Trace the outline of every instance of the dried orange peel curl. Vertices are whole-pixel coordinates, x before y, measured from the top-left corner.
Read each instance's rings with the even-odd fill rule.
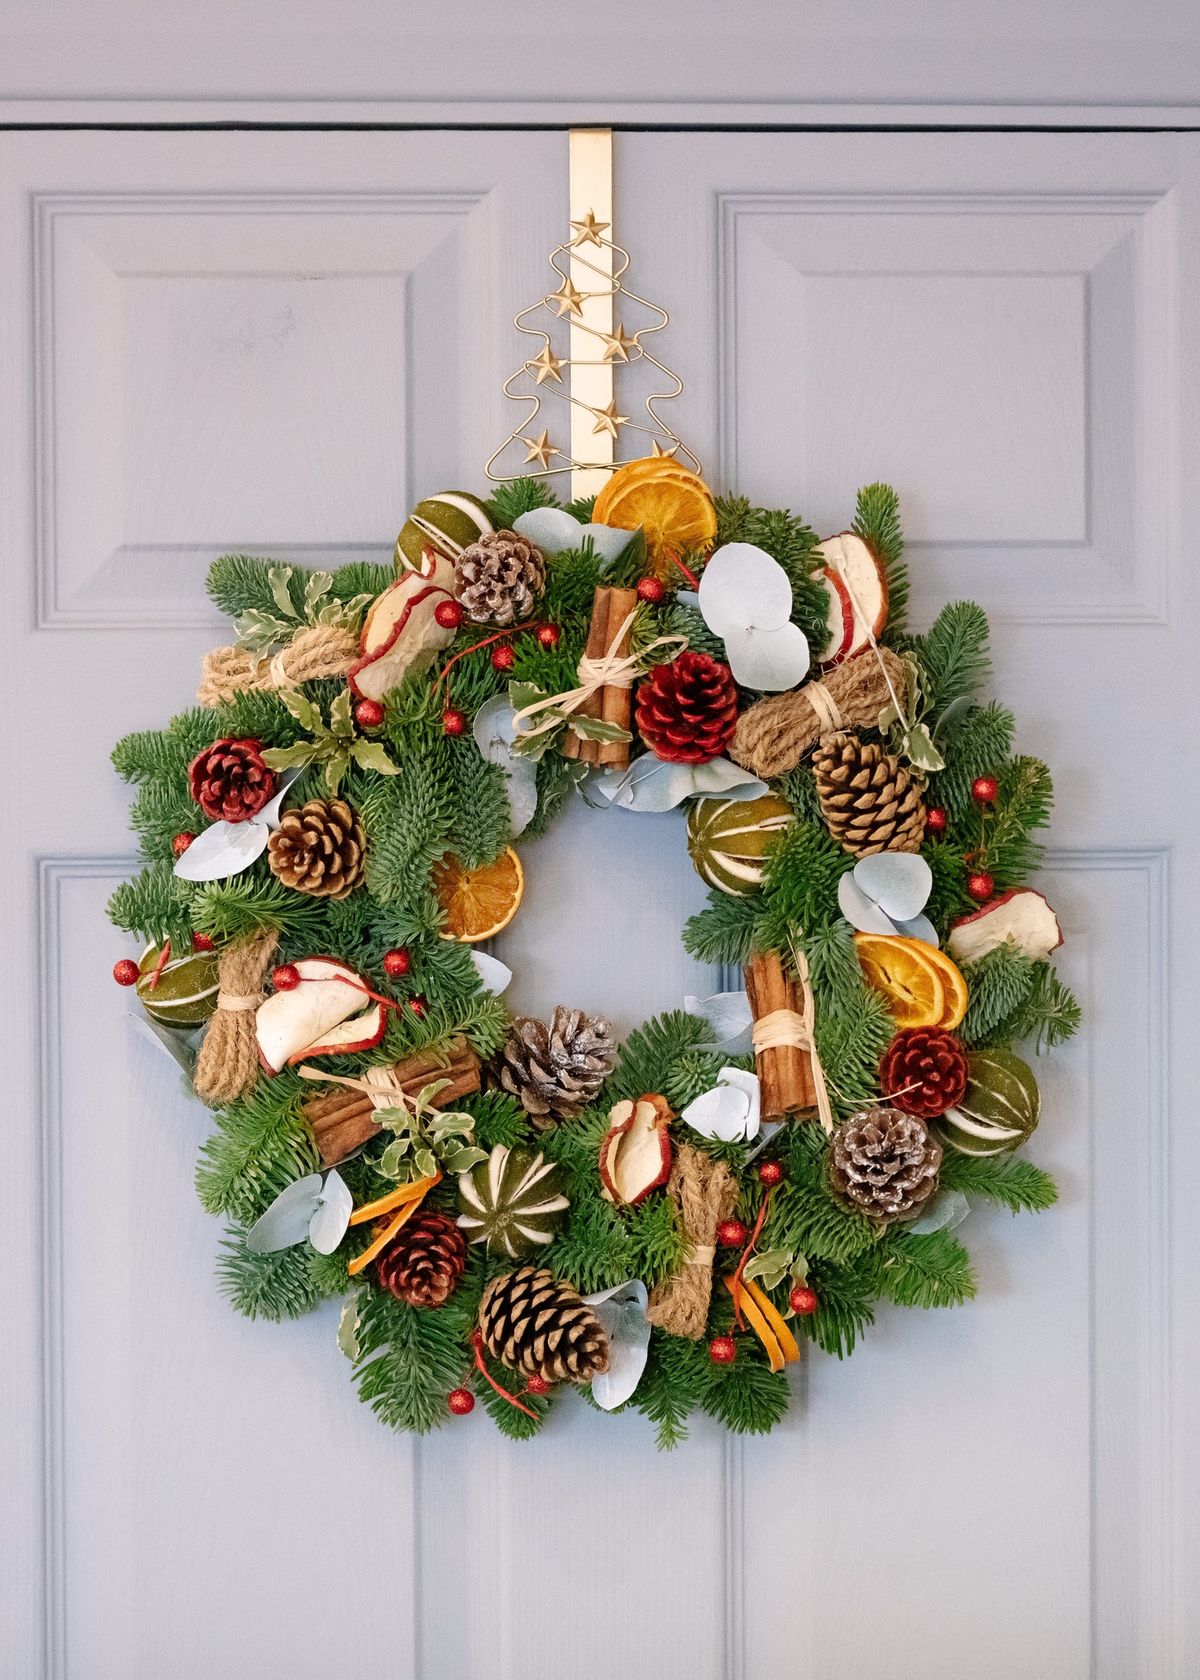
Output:
[[[743,1314],[766,1351],[772,1372],[781,1372],[786,1364],[798,1361],[800,1354],[799,1347],[788,1325],[770,1299],[757,1283],[731,1274],[723,1280],[734,1301],[735,1308]]]
[[[359,1208],[350,1216],[349,1225],[358,1225],[391,1213],[392,1217],[367,1248],[347,1264],[348,1276],[357,1276],[374,1260],[418,1209],[428,1193],[441,1179],[442,1174],[438,1173],[402,1186],[389,1194]]]

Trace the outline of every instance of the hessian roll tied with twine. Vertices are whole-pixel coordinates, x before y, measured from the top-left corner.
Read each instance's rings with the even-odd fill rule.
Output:
[[[847,661],[821,679],[812,681],[800,688],[760,700],[741,714],[729,749],[730,758],[757,776],[769,781],[795,768],[825,733],[874,727],[891,698],[890,684],[903,699],[907,684],[907,666],[890,648],[880,646]]]
[[[342,626],[318,625],[302,629],[287,646],[269,658],[259,657],[238,646],[217,647],[204,655],[197,699],[200,705],[215,707],[231,701],[239,692],[290,689],[304,682],[324,678],[344,678],[359,656],[357,636]]]
[[[681,1269],[651,1290],[646,1315],[649,1322],[669,1334],[697,1340],[704,1336],[711,1296],[717,1226],[733,1213],[738,1193],[737,1182],[728,1166],[689,1144],[680,1144],[665,1191],[676,1205],[679,1222],[692,1245]]]
[[[258,1045],[255,1030],[255,1013],[263,998],[262,984],[278,943],[278,935],[273,931],[234,942],[223,949],[218,957],[218,988],[217,1009],[208,1026],[199,1053],[193,1081],[195,1092],[211,1107],[222,1107],[246,1094],[255,1084],[259,1069]]]
[[[687,646],[687,638],[681,635],[660,636],[636,653],[621,655],[616,651],[632,629],[636,615],[636,607],[624,619],[610,640],[608,652],[599,658],[584,656],[578,666],[579,686],[556,695],[542,697],[514,713],[513,721],[518,744],[528,742],[557,727],[564,717],[568,718],[605,687],[627,688],[654,663],[653,655],[669,646],[672,659]],[[541,721],[528,728],[524,727],[540,716]]]

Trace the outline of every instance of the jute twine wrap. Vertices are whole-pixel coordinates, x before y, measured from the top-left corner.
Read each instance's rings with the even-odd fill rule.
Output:
[[[278,934],[271,932],[235,942],[221,951],[218,962],[218,1003],[200,1049],[193,1081],[196,1093],[211,1107],[222,1107],[247,1093],[254,1086],[259,1068],[258,1047],[255,1032],[255,1012],[262,999],[262,984],[278,942]]]
[[[358,658],[358,640],[348,629],[333,625],[316,625],[301,630],[290,644],[270,658],[262,658],[234,645],[213,649],[203,657],[202,680],[196,696],[200,705],[214,707],[228,702],[239,693],[255,690],[277,690],[296,686],[312,679],[345,677]]]
[[[888,681],[903,700],[906,687],[906,666],[890,648],[876,647],[874,656],[860,655],[833,670],[827,677],[807,683],[802,687],[757,702],[740,715],[729,750],[731,758],[762,779],[772,779],[796,767],[824,733],[873,727],[891,698]]]
[[[678,1210],[679,1220],[692,1245],[688,1257],[681,1269],[651,1291],[647,1311],[648,1321],[669,1334],[697,1341],[704,1335],[711,1297],[716,1232],[720,1223],[731,1216],[737,1200],[737,1183],[729,1167],[690,1145],[679,1145],[666,1190]]]

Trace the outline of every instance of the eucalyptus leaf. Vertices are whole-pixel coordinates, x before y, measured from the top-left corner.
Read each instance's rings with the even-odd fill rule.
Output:
[[[960,695],[950,702],[938,719],[934,727],[933,734],[935,741],[946,726],[956,723],[974,708],[975,702],[969,695]]]
[[[795,1262],[791,1251],[778,1248],[763,1251],[751,1257],[743,1271],[743,1277],[750,1279],[760,1279],[767,1290],[775,1289],[788,1274]]]

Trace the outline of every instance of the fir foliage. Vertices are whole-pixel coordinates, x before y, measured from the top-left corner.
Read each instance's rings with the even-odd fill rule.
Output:
[[[1082,1013],[1078,1000],[1048,962],[1037,962],[1034,966],[1033,981],[1027,993],[1013,1014],[1000,1023],[992,1037],[1001,1042],[1030,1041],[1037,1052],[1060,1045],[1068,1040],[1078,1029]]]
[[[894,641],[904,635],[909,590],[907,572],[903,562],[903,540],[899,515],[899,499],[892,486],[877,482],[858,491],[853,531],[868,543],[883,564],[888,592],[888,618],[883,640]]]
[[[554,493],[545,480],[531,477],[522,477],[498,484],[486,505],[493,524],[497,530],[510,529],[521,515],[541,507],[554,507],[559,505]]]
[[[926,635],[916,638],[913,649],[922,673],[924,694],[931,718],[935,721],[955,702],[973,698],[990,673],[989,628],[983,609],[970,600],[946,604]]]
[[[469,1366],[468,1342],[478,1304],[479,1286],[466,1277],[447,1303],[435,1311],[411,1308],[382,1289],[366,1289],[358,1292],[357,1355],[353,1370],[361,1397],[388,1426],[423,1434],[447,1421],[446,1396],[464,1382]]]
[[[251,1319],[263,1319],[274,1322],[304,1316],[318,1305],[325,1293],[310,1264],[310,1250],[304,1245],[269,1254],[252,1254],[245,1246],[245,1232],[236,1226],[229,1228],[218,1258],[217,1273],[219,1287],[237,1311]]]
[[[987,952],[981,959],[962,970],[967,983],[969,1001],[966,1015],[959,1029],[959,1036],[971,1047],[988,1039],[1000,1024],[1020,1010],[1034,983],[1034,962],[1017,949],[1013,943],[1006,942]]]
[[[881,1294],[902,1306],[928,1309],[962,1304],[976,1295],[977,1287],[967,1251],[951,1232],[940,1230],[924,1234],[907,1234],[890,1244],[879,1268],[879,1288]]]
[[[944,1154],[940,1177],[941,1187],[946,1190],[958,1190],[968,1196],[1006,1207],[1013,1213],[1045,1211],[1057,1201],[1057,1188],[1050,1175],[1030,1161],[1016,1155],[974,1156],[947,1149]]]
[[[300,1110],[302,1093],[298,1077],[288,1071],[273,1080],[260,1080],[249,1095],[217,1116],[214,1131],[201,1147],[196,1177],[197,1190],[203,1206],[213,1215],[223,1215],[249,1227],[288,1184],[320,1168],[315,1143]]]

